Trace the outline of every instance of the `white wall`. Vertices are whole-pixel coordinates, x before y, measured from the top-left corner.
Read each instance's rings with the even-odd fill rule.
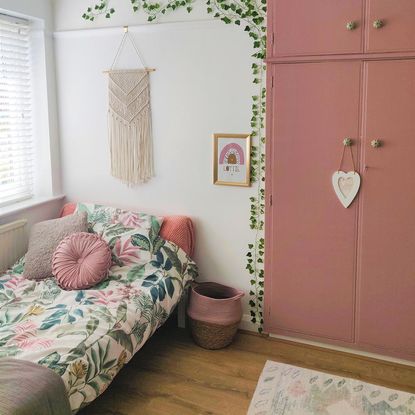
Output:
[[[203,280],[213,280],[249,291],[249,277],[245,269],[245,253],[254,236],[249,228],[249,197],[254,193],[252,188],[222,187],[212,185],[212,132],[250,133],[250,98],[255,92],[251,82],[251,42],[242,29],[203,16],[207,21],[192,22],[188,15],[186,22],[143,25],[129,28],[147,64],[158,69],[151,76],[155,161],[156,177],[146,184],[130,189],[110,175],[109,149],[107,134],[107,80],[101,71],[110,67],[123,33],[121,28],[96,29],[96,25],[89,23],[90,30],[55,33],[60,131],[62,155],[63,186],[68,199],[75,201],[94,201],[134,208],[153,213],[190,215],[195,220],[197,236],[196,258]],[[85,26],[80,16],[90,1],[75,1],[55,0],[55,14],[58,28],[70,29]],[[131,67],[137,64],[137,59],[130,48],[125,54],[120,66]],[[119,12],[116,22],[124,24],[132,21],[128,7],[123,15]],[[96,23],[100,25],[115,23],[104,19]]]

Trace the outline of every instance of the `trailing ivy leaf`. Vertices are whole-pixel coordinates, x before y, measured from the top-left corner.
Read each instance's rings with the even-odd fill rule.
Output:
[[[264,79],[265,65],[263,61],[266,55],[266,26],[265,22],[267,0],[243,0],[239,1],[225,0],[205,0],[208,13],[221,20],[226,24],[234,23],[239,26],[244,21],[244,30],[252,40],[252,45],[256,52],[251,55],[255,60],[252,67],[254,77],[253,83],[259,86],[259,94],[253,96],[252,114],[251,121],[252,130],[251,135],[254,140],[258,140],[258,146],[255,141],[252,146],[251,157],[252,162],[250,172],[252,182],[258,185],[258,198],[251,198],[249,226],[252,230],[260,231],[264,229],[265,196],[263,187],[265,182],[265,156],[264,151],[265,139],[263,135],[266,104],[266,89],[264,85]],[[260,317],[262,312],[262,296],[258,287],[262,288],[264,283],[263,258],[264,254],[263,243],[257,232],[255,243],[249,245],[249,250],[255,250],[247,258],[247,271],[252,277],[251,285],[256,288],[250,291],[252,311],[252,321],[259,324],[258,332],[262,332],[263,319]],[[147,15],[150,22],[167,12],[182,8],[186,8],[189,13],[192,9],[193,0],[168,0],[165,4],[148,0],[130,0],[134,11],[138,11],[140,4]],[[182,267],[180,259],[175,260],[173,250],[167,253],[168,259],[154,258],[152,265],[158,268],[162,264],[167,272],[173,267],[181,274],[187,272],[188,276],[197,277],[197,267],[190,263],[188,268]],[[149,239],[137,237],[134,245],[150,252],[154,255],[160,251],[164,245],[164,240],[158,236],[157,228],[153,228]],[[92,22],[96,16],[101,14],[109,18],[115,11],[110,5],[110,0],[102,0],[94,6],[94,12],[91,7],[81,16],[86,20]],[[169,283],[150,279],[146,283],[150,290],[153,303],[163,294],[164,287],[169,293]],[[109,213],[104,208],[96,209],[92,212],[88,212],[90,222],[105,222],[105,215]],[[89,304],[90,300],[83,300],[84,304]],[[129,277],[133,278],[134,272]]]

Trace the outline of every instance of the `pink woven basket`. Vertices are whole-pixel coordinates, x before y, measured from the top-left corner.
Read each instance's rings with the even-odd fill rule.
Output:
[[[208,282],[192,287],[188,311],[188,315],[190,319],[192,334],[196,343],[202,347],[208,349],[219,349],[225,347],[231,343],[237,331],[242,315],[242,309],[241,298],[245,295],[242,291],[237,289],[212,282]]]

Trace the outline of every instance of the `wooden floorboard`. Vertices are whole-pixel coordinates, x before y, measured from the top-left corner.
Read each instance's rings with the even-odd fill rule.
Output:
[[[104,394],[79,414],[84,415],[239,415],[246,414],[251,398],[266,360],[272,360],[363,380],[368,382],[415,393],[415,368],[346,353],[243,333],[239,333],[231,346],[223,350],[213,351],[204,350],[194,344],[188,332],[171,326],[167,326],[159,330],[144,347],[119,374]]]

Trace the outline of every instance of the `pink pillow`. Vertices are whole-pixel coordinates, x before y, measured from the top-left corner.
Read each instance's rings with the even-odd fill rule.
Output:
[[[111,266],[111,251],[107,243],[97,235],[83,232],[70,235],[61,241],[53,254],[52,265],[53,274],[61,287],[66,290],[77,290],[92,287],[102,280],[105,279]]]
[[[174,243],[180,247],[191,257],[193,257],[194,249],[194,244],[195,236],[193,224],[192,220],[188,217],[184,216],[168,216],[164,218],[164,220],[160,232],[160,236],[164,239],[170,241]]]

